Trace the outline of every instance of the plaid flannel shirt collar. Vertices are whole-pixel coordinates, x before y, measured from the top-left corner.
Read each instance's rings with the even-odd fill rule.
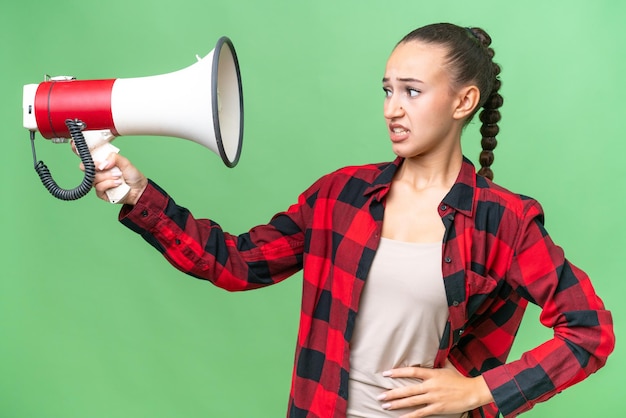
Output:
[[[471,218],[473,213],[475,190],[477,186],[477,181],[475,168],[471,161],[464,156],[461,169],[454,184],[441,203]],[[376,178],[370,187],[367,188],[364,193],[365,196],[373,195],[379,201],[383,199],[390,190],[391,183],[396,172],[403,162],[405,158],[397,157],[393,162],[382,168],[381,172]]]

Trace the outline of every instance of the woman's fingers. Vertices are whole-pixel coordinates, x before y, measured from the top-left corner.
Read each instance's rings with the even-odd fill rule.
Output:
[[[96,171],[96,175],[94,181],[94,188],[98,197],[104,200],[109,201],[109,199],[105,192],[108,190],[117,187],[123,183],[122,172],[118,167],[115,166],[109,169]]]

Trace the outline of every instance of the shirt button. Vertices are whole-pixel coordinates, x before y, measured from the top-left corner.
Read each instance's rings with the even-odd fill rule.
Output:
[[[143,211],[142,209],[141,216],[143,217],[147,217],[148,215],[148,211],[144,209]]]
[[[444,260],[446,263],[451,263],[452,259],[450,258],[452,257],[446,256]]]
[[[175,242],[177,245],[180,245],[181,243],[180,239],[176,239]]]
[[[462,330],[461,328],[458,332],[458,335],[461,336],[464,332],[463,328]]]
[[[443,204],[444,205],[441,205],[440,209],[443,211],[447,210],[447,205]]]
[[[456,307],[457,306],[459,305],[459,302],[457,301],[453,301],[452,305]]]

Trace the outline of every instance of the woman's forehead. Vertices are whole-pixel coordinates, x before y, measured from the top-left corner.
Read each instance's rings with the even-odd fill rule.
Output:
[[[392,81],[395,79],[417,79],[426,81],[438,79],[443,75],[447,75],[445,67],[447,52],[445,47],[435,44],[415,41],[398,44],[391,54],[387,62],[384,78]]]

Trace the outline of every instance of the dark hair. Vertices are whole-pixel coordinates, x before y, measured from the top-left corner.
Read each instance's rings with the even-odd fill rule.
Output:
[[[473,113],[466,119],[466,124],[470,122],[477,111],[482,107],[479,117],[482,123],[480,131],[482,136],[482,151],[479,158],[481,166],[478,174],[493,180],[493,173],[490,167],[494,160],[493,151],[497,144],[496,136],[499,132],[498,122],[502,119],[499,110],[503,103],[503,98],[498,92],[501,86],[499,78],[500,69],[499,65],[493,62],[494,50],[490,48],[491,38],[482,28],[466,28],[447,23],[438,23],[419,28],[406,35],[398,44],[415,41],[440,45],[448,49],[446,65],[454,84],[460,87],[474,82],[480,91],[480,101]]]

